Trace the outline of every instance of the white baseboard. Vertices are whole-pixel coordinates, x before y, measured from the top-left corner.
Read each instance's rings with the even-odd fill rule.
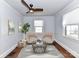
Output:
[[[13,45],[10,49],[6,51],[2,54],[1,53],[0,58],[4,58],[5,57],[18,46],[17,45],[16,43],[15,45]]]
[[[79,54],[68,47],[63,44],[57,40],[55,40],[56,42],[64,48],[70,53],[74,56],[78,58],[79,58]]]

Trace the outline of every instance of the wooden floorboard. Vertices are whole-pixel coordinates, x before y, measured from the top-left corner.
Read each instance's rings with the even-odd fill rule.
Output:
[[[58,52],[59,50],[61,54],[66,58],[75,58],[73,55],[66,50],[56,42],[54,40],[53,44],[58,50]]]
[[[17,57],[19,54],[22,48],[20,47],[16,47],[9,55],[4,58],[17,58]]]

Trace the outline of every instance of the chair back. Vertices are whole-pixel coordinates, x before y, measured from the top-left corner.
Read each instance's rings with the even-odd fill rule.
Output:
[[[37,38],[36,34],[34,32],[30,32],[28,33],[27,34],[27,41],[28,43],[32,43],[36,42]]]
[[[44,33],[43,37],[43,41],[50,44],[51,43],[53,42],[52,36],[53,36],[51,32],[48,32]]]

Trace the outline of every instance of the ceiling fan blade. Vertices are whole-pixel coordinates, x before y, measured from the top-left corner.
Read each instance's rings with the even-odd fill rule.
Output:
[[[31,9],[27,3],[23,0],[21,0],[22,4],[26,7],[30,9],[29,10]]]
[[[43,9],[41,8],[32,8],[33,11],[43,11]]]
[[[33,6],[33,4],[30,4],[30,6],[23,0],[21,0],[21,3],[26,7],[30,10],[29,11],[25,13],[31,13],[41,11],[43,11],[43,8],[32,8]]]

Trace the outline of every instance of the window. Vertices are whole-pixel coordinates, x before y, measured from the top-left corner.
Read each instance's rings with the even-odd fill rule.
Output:
[[[75,39],[78,39],[78,25],[72,25],[74,24],[70,25],[66,25],[65,28],[65,35],[69,37],[71,37]]]
[[[43,20],[35,20],[34,22],[35,32],[40,33],[44,32],[43,31]]]
[[[64,15],[63,16],[63,32],[65,35],[66,36],[70,38],[75,38],[73,39],[79,40],[79,33],[78,35],[79,31],[79,8],[77,8],[69,12]]]

